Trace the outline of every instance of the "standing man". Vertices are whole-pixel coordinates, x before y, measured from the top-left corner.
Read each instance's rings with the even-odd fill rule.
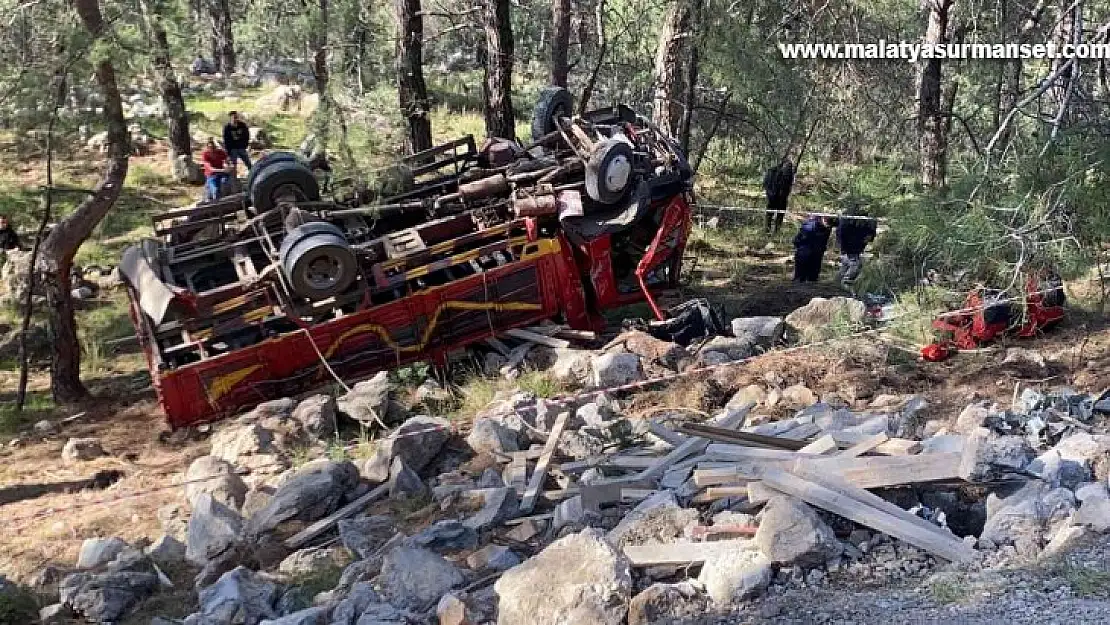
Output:
[[[205,195],[205,200],[215,200],[219,198],[220,189],[229,177],[227,165],[228,153],[218,147],[214,139],[210,137],[201,155],[201,159],[206,180]]]
[[[795,253],[795,265],[794,282],[818,282],[821,266],[831,232],[830,222],[827,217],[811,215],[801,226],[794,239]]]
[[[18,236],[14,229],[11,225],[6,215],[0,215],[0,251],[16,249],[22,249],[22,245]]]
[[[795,175],[794,163],[785,155],[780,162],[766,172],[763,183],[767,199],[767,211],[765,219],[765,228],[768,235],[777,233],[783,222]]]
[[[862,254],[865,250],[867,245],[875,238],[877,229],[875,220],[866,216],[860,208],[853,206],[839,219],[836,236],[840,250],[840,267],[838,273],[838,278],[844,287],[850,289],[862,271]]]
[[[252,167],[248,151],[250,139],[249,134],[249,127],[241,120],[237,111],[230,111],[229,116],[229,121],[223,129],[223,139],[224,147],[231,161],[232,166],[235,166],[238,160],[242,160],[248,170]]]

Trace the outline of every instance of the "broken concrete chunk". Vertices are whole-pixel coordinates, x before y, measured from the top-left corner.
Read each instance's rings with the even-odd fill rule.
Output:
[[[591,384],[595,387],[601,387],[605,388],[619,386],[643,379],[643,372],[640,357],[634,354],[626,353],[607,353],[590,360]]]
[[[698,511],[694,509],[684,509],[679,506],[674,493],[670,491],[662,491],[644,500],[625,516],[615,528],[608,533],[607,540],[619,549],[629,545],[640,545],[655,542],[665,542],[681,535],[688,525],[696,524],[698,519]]]
[[[1018,488],[1002,489],[989,495],[986,502],[987,518],[979,539],[1001,546],[1013,544],[1019,554],[1033,556],[1041,550],[1041,546],[1059,529],[1064,526],[1075,509],[1074,495],[1066,489],[1054,488],[1037,480],[1033,480]]]
[[[705,587],[707,593],[714,603],[722,606],[759,596],[768,586],[772,580],[771,561],[761,553],[748,550],[738,550],[727,554],[715,554],[705,561],[698,579]]]
[[[653,625],[661,623],[682,622],[699,617],[708,609],[708,601],[703,589],[689,580],[675,584],[654,583],[631,599],[629,608],[628,625]]]
[[[555,541],[540,553],[504,573],[493,587],[500,597],[498,625],[532,625],[538,623],[549,625],[623,625],[631,597],[632,582],[628,560],[608,543],[598,530],[588,529]]]
[[[1033,460],[1028,466],[1028,471],[1054,487],[1062,487],[1073,489],[1083,482],[1090,480],[1092,476],[1085,464],[1077,461],[1063,458],[1058,449],[1050,449]]]
[[[763,511],[759,527],[754,539],[761,552],[776,564],[786,566],[818,566],[841,554],[842,546],[831,528],[821,520],[814,510],[804,503],[792,497],[776,496],[769,501]]]

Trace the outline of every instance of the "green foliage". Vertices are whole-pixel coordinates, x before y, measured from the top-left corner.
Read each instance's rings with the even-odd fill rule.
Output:
[[[0,623],[30,623],[38,620],[38,603],[34,595],[28,590],[10,583],[0,586]]]

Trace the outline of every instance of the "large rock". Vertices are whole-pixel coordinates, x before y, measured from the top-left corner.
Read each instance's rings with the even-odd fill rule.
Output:
[[[243,524],[241,517],[233,510],[213,499],[211,495],[201,494],[195,499],[192,515],[189,520],[186,544],[186,559],[199,566],[203,566],[212,560],[227,552],[239,542]]]
[[[1100,479],[1105,480],[1110,472],[1110,435],[1081,433],[1076,433],[1062,439],[1054,446],[1054,450],[1058,452],[1063,460],[1081,464],[1086,469]]]
[[[689,356],[686,349],[676,343],[660,340],[642,331],[631,331],[624,334],[620,337],[626,350],[640,357],[645,361],[659,364],[672,369],[676,369],[680,362]]]
[[[385,515],[376,515],[342,520],[338,524],[338,530],[341,542],[347,549],[362,559],[370,557],[394,534],[396,524],[393,517]]]
[[[1070,459],[1064,459],[1058,449],[1050,449],[1039,456],[1029,464],[1028,471],[1037,476],[1043,481],[1055,487],[1062,486],[1069,489],[1074,489],[1080,484],[1090,480],[1092,476],[1086,463]]]
[[[386,438],[379,443],[372,457],[365,462],[362,472],[363,476],[374,482],[385,482],[388,478],[393,459],[399,456],[406,465],[416,471],[420,471],[434,459],[444,444],[450,437],[451,423],[445,419],[422,416],[418,416],[409,419]]]
[[[520,450],[520,444],[517,432],[507,427],[494,418],[479,418],[474,421],[471,432],[466,439],[467,443],[475,453],[479,454],[489,452],[511,452]]]
[[[743,337],[739,338],[723,336],[717,336],[710,339],[701,349],[702,352],[715,352],[723,354],[731,361],[742,360],[751,357],[753,350],[753,343],[750,339]]]
[[[87,539],[82,543],[76,565],[77,569],[91,569],[100,567],[111,562],[121,553],[128,548],[128,544],[120,538],[116,537],[109,538],[93,538]]]
[[[196,185],[203,184],[205,179],[201,166],[192,159],[191,155],[185,154],[180,154],[171,161],[171,175],[176,182]]]
[[[391,402],[390,398],[392,386],[388,378],[388,373],[383,371],[371,378],[358,383],[347,393],[338,399],[337,404],[339,411],[358,422],[366,424],[373,424],[378,422],[387,423]]]
[[[569,348],[560,348],[547,350],[551,355],[551,364],[543,369],[561,383],[580,384],[587,382],[590,374],[590,364],[594,356],[592,351]]]
[[[235,510],[241,510],[248,488],[236,471],[235,467],[225,460],[211,456],[202,456],[191,463],[185,474],[185,497],[190,506],[194,506],[194,501],[202,494],[209,494],[217,501]]]
[[[374,590],[372,585],[368,582],[359,582],[354,584],[347,595],[333,610],[331,618],[331,625],[355,625],[360,616],[372,604],[381,602],[381,598]]]
[[[857,326],[863,322],[866,310],[863,302],[850,298],[837,296],[829,299],[815,297],[806,305],[791,312],[785,319],[786,324],[807,340],[820,340],[830,338],[850,327]]]
[[[684,528],[698,522],[698,511],[694,509],[685,509],[679,506],[673,491],[661,491],[643,501],[624,517],[607,535],[607,540],[619,549],[628,546],[659,542],[666,542],[682,534]]]
[[[98,438],[70,438],[63,447],[62,458],[67,462],[76,462],[92,460],[107,455]]]
[[[591,384],[596,387],[610,387],[619,386],[643,379],[643,373],[640,356],[629,353],[605,353],[590,361]]]
[[[12,306],[22,306],[30,283],[27,279],[31,256],[31,252],[13,249],[3,251],[0,264],[0,304]],[[36,288],[36,292],[42,291]]]
[[[992,409],[992,402],[988,401],[983,401],[970,404],[963,409],[957,418],[955,426],[956,431],[963,434],[973,434],[980,428],[984,426],[987,420],[994,412]]]
[[[278,573],[295,578],[313,576],[339,567],[346,562],[346,557],[340,553],[342,548],[317,548],[300,549],[285,558],[278,564]]]
[[[249,518],[245,528],[247,536],[256,537],[276,529],[280,524],[294,520],[311,522],[324,517],[338,509],[344,497],[356,487],[359,481],[358,469],[351,462],[317,461],[307,465],[295,473],[289,481],[279,487],[267,505]]]
[[[629,606],[628,625],[650,625],[685,622],[700,616],[708,609],[708,602],[703,590],[688,580],[675,584],[655,583],[632,598]]]
[[[187,548],[185,544],[173,537],[168,535],[163,535],[148,547],[144,551],[147,556],[158,565],[166,567],[173,567],[180,564],[185,558]]]
[[[804,503],[789,496],[777,496],[770,499],[763,511],[755,541],[762,553],[772,562],[778,565],[807,567],[823,565],[827,561],[841,554],[842,546],[831,528],[821,520],[814,510]]]
[[[278,586],[245,567],[238,567],[221,575],[214,584],[200,590],[199,595],[200,610],[199,614],[207,620],[201,623],[257,625],[265,619],[275,619],[279,616],[274,607],[275,602],[278,597]]]
[[[535,556],[504,573],[493,587],[500,597],[498,625],[529,625],[540,623],[547,625],[620,625],[624,622],[631,597],[632,582],[629,563],[622,553],[607,542],[599,531],[589,529],[557,540]]]
[[[389,486],[389,499],[398,500],[419,497],[427,492],[427,488],[417,473],[410,468],[399,457],[393,459],[388,486]]]
[[[715,555],[706,560],[697,579],[705,586],[707,595],[718,605],[727,605],[758,596],[767,588],[772,578],[771,561],[760,552],[745,550],[738,550],[732,553]]]
[[[158,589],[159,581],[157,575],[146,573],[118,572],[98,575],[83,573],[72,574],[63,579],[59,586],[60,601],[71,610],[84,616],[87,621],[99,623],[118,621],[140,602],[154,593]]]
[[[1023,473],[1034,457],[1035,453],[1026,438],[1021,436],[995,436],[985,428],[978,428],[966,441],[964,454],[963,467],[968,472],[965,478],[971,481],[988,481],[1001,478],[1014,473]]]
[[[1060,529],[1065,526],[1069,518],[1075,510],[1075,500],[1072,492],[1063,488],[1054,488],[1035,479],[1020,487],[993,492],[987,497],[986,506],[987,518],[979,540],[1001,545],[1014,545],[1021,555],[1034,556],[1049,539]]]
[[[304,431],[319,439],[331,439],[337,435],[337,405],[335,400],[331,395],[317,394],[302,400],[293,411],[291,417],[300,424]]]
[[[439,521],[404,540],[404,545],[430,550],[442,554],[466,550],[472,550],[477,547],[479,540],[477,531],[458,520],[452,519]]]
[[[456,567],[439,555],[427,550],[401,546],[391,550],[385,555],[378,581],[381,593],[390,603],[399,608],[423,611],[433,607],[445,593],[465,583],[465,578]]]
[[[466,495],[481,504],[481,509],[463,522],[464,525],[479,532],[486,530],[518,515],[519,511],[519,498],[514,488],[505,488],[472,490],[467,492]]]
[[[731,322],[731,329],[734,337],[746,339],[751,343],[765,349],[769,349],[778,343],[783,337],[785,326],[783,319],[779,317],[762,316],[758,317],[735,318]]]
[[[274,443],[274,433],[270,430],[257,423],[232,423],[216,431],[211,438],[211,456],[224,460],[232,464],[241,464],[241,459],[247,456],[267,456],[278,452]]]

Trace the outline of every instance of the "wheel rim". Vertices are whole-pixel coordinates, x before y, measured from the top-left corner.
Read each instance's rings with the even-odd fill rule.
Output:
[[[282,202],[290,202],[307,201],[306,195],[301,187],[292,183],[286,183],[275,188],[271,194],[271,198],[275,205]]]
[[[621,192],[626,187],[631,174],[632,168],[630,160],[624,155],[617,156],[606,166],[604,174],[604,182],[607,189],[612,192]]]
[[[343,263],[335,257],[327,255],[322,255],[312,260],[305,268],[304,277],[306,283],[313,291],[326,291],[335,287],[343,273]]]

